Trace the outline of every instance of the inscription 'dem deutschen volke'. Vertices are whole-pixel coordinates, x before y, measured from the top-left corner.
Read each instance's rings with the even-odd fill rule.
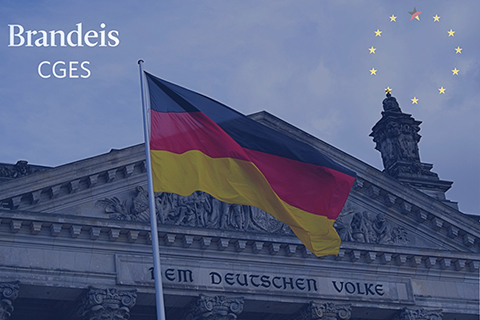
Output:
[[[289,291],[321,292],[322,288],[319,285],[317,280],[313,278],[278,276],[264,274],[244,273],[230,273],[232,272],[223,273],[215,271],[211,271],[208,275],[208,285],[228,287],[238,287],[270,289]],[[356,281],[332,280],[328,282],[333,289],[339,294],[373,296],[380,296],[385,296],[384,285],[381,283]],[[164,271],[164,280],[173,283],[195,283],[194,272],[189,269],[181,269],[169,268]],[[154,279],[153,267],[149,269],[151,273],[151,279]]]

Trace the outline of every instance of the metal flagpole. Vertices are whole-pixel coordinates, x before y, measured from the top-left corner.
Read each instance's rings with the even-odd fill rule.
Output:
[[[140,80],[142,104],[143,111],[144,133],[146,156],[146,163],[148,179],[148,189],[151,227],[151,232],[154,268],[153,272],[155,283],[156,302],[157,320],[166,320],[165,315],[163,295],[162,279],[160,259],[159,245],[156,213],[155,204],[155,197],[153,187],[151,162],[150,151],[150,130],[148,112],[145,101],[145,92],[143,82],[144,77],[142,64],[144,60],[139,60]]]

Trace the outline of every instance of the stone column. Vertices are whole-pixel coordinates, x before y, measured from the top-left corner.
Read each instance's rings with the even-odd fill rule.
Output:
[[[329,302],[323,303],[317,303],[312,301],[301,310],[298,316],[293,319],[298,320],[346,320],[350,319],[351,315],[351,306],[347,304],[337,304]]]
[[[405,309],[401,310],[395,314],[391,320],[442,320],[443,317],[441,309],[432,310],[428,310],[423,308],[415,309],[407,308],[403,308]]]
[[[81,307],[81,314],[84,320],[126,320],[130,318],[130,309],[136,304],[136,290],[118,290],[114,288],[101,289],[89,287],[89,290],[83,300]]]
[[[228,298],[224,296],[207,296],[202,294],[197,298],[191,302],[188,308],[189,309],[184,319],[187,320],[235,320],[243,310],[243,298]]]
[[[13,304],[14,300],[17,298],[19,289],[19,282],[0,283],[0,320],[8,320],[11,315],[14,309]]]

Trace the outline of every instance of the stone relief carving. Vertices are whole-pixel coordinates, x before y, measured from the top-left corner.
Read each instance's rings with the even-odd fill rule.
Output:
[[[342,241],[359,242],[381,244],[396,244],[403,245],[410,242],[407,232],[403,227],[393,227],[390,222],[386,219],[384,213],[379,213],[373,216],[370,212],[352,208],[351,204],[347,202],[347,203],[340,215],[335,222],[334,225]]]
[[[239,314],[243,311],[243,305],[244,303],[243,298],[228,298],[224,296],[208,296],[201,294],[189,305],[187,313],[184,319],[187,320],[235,320]]]
[[[127,209],[126,201],[123,202],[116,197],[108,198],[101,200],[96,202],[95,206],[103,206],[106,213],[110,214],[110,218],[120,220],[134,220],[130,213],[130,210]]]
[[[269,233],[282,234],[293,234],[289,227],[279,221],[272,216],[257,208],[248,206],[224,203],[205,193],[198,191],[187,197],[182,197],[178,195],[170,193],[159,193],[155,194],[156,213],[158,221],[163,224],[222,229],[249,231],[261,231]],[[121,200],[116,197],[102,199],[96,202],[95,206],[104,208],[104,212],[109,214],[112,219],[132,221],[149,221],[148,192],[142,187],[138,186],[135,190],[135,195],[129,200]]]
[[[89,287],[89,290],[83,300],[79,310],[83,319],[86,320],[96,320],[100,319],[107,320],[126,320],[130,318],[130,309],[136,304],[136,290],[118,290],[114,288],[101,289]]]
[[[187,197],[183,197],[170,193],[155,193],[156,212],[157,218],[161,224],[208,228],[272,233],[294,235],[289,227],[265,212],[255,207],[224,203],[205,193],[198,191]],[[382,244],[405,244],[409,242],[406,230],[400,227],[393,227],[383,214],[372,215],[370,212],[352,208],[348,201],[345,208],[337,219],[334,225],[342,241],[349,242],[358,242]],[[121,200],[116,197],[108,198],[97,201],[96,206],[103,208],[105,213],[109,214],[111,219],[149,222],[148,192],[142,187],[138,185],[135,189],[135,194],[128,200]]]
[[[406,161],[410,163],[420,163],[418,143],[421,137],[418,133],[420,129],[418,125],[414,123],[413,124],[397,122],[392,122],[387,123],[382,130],[379,130],[374,137],[374,142],[376,142],[376,149],[380,151],[381,153],[385,168],[389,167],[398,161]]]
[[[350,319],[351,315],[351,305],[342,305],[329,302],[325,303],[317,303],[312,301],[306,306],[302,309],[300,313],[294,320],[335,320],[339,319],[346,320]]]

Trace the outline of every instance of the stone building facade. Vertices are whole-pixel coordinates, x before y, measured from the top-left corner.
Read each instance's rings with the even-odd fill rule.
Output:
[[[373,128],[371,134],[384,162],[385,168],[382,172],[265,112],[250,116],[257,121],[310,144],[341,164],[355,171],[359,177],[335,226],[342,240],[339,256],[315,257],[301,244],[288,227],[256,208],[223,203],[200,191],[186,197],[164,193],[155,195],[167,319],[190,320],[243,320],[384,319],[473,320],[479,317],[480,224],[478,218],[459,212],[455,203],[446,199],[445,194],[452,182],[440,180],[430,164],[421,163],[418,151],[420,122],[403,113],[393,97],[387,96],[380,121]],[[143,145],[139,145],[53,168],[32,166],[25,162],[0,165],[0,320],[155,319],[153,266],[146,186],[145,154]]]

